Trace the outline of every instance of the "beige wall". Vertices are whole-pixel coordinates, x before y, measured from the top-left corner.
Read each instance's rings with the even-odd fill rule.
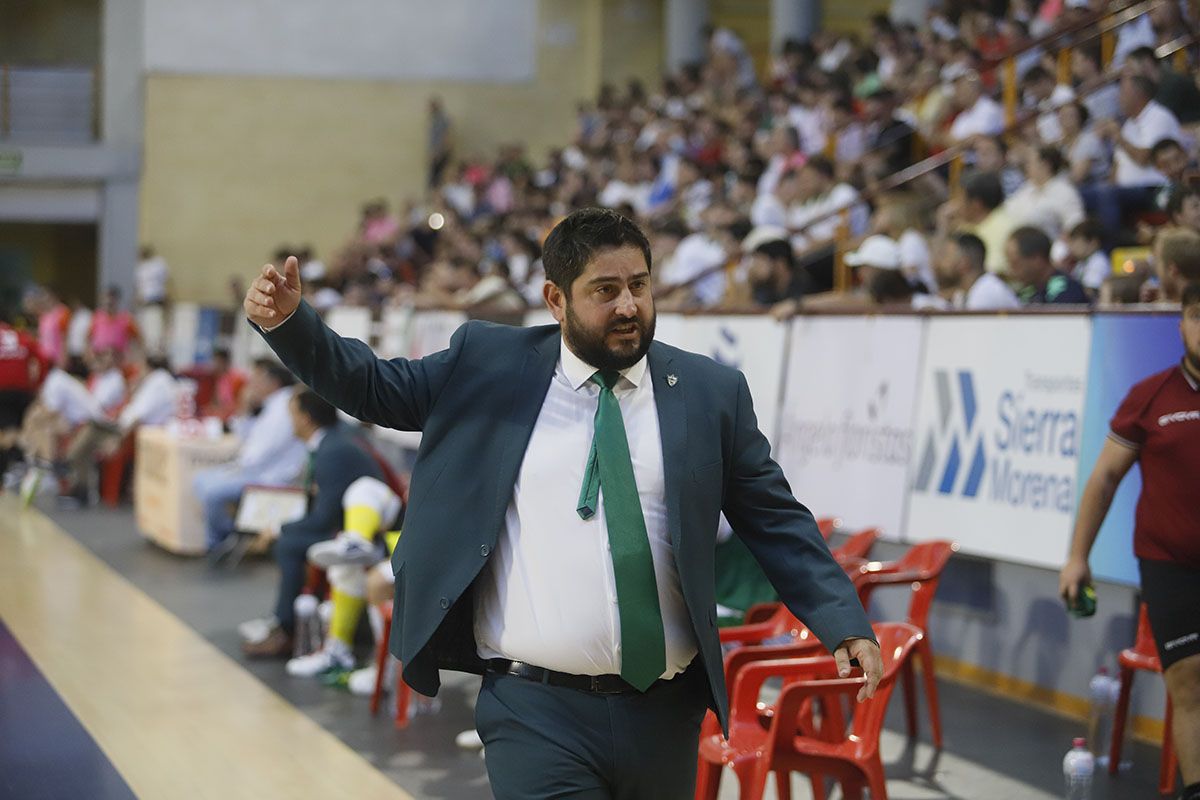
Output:
[[[603,75],[620,80],[626,67],[645,77],[658,73],[654,63],[661,59],[661,9],[656,0],[636,0],[648,8],[650,23],[621,22],[620,9],[607,9],[605,0],[541,0],[536,81],[525,85],[372,82],[303,79],[149,75],[146,84],[146,130],[140,234],[169,260],[176,296],[206,302],[227,303],[229,277],[255,272],[278,243],[312,243],[324,257],[351,235],[363,200],[382,195],[394,202],[422,193],[425,173],[426,103],[430,94],[441,94],[453,121],[458,153],[491,155],[499,143],[522,140],[539,159],[547,147],[565,144],[573,131],[576,102],[594,96]],[[627,60],[602,59],[601,52],[619,47],[628,54]],[[602,40],[619,43],[601,48]]]
[[[603,0],[603,43],[601,55],[601,76],[603,81],[621,87],[631,78],[640,78],[648,91],[653,91],[659,84],[665,57],[663,17],[663,4],[661,0]]]

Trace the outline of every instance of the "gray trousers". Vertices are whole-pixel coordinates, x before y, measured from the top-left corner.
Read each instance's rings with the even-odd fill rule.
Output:
[[[605,695],[541,684],[516,676],[486,674],[476,706],[476,727],[485,746],[485,757],[493,794],[497,800],[538,800],[556,798],[587,800],[690,800],[694,796],[699,728],[707,706],[709,689],[698,657],[686,671],[670,681],[659,683],[645,693]]]

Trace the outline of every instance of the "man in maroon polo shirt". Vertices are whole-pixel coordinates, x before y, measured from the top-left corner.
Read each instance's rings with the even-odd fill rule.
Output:
[[[1060,574],[1060,592],[1072,604],[1081,586],[1092,582],[1087,558],[1120,481],[1136,461],[1141,465],[1143,485],[1136,512],[1134,547],[1140,568],[1142,597],[1146,604],[1174,711],[1173,736],[1185,785],[1181,800],[1200,800],[1200,283],[1190,283],[1183,291],[1180,329],[1186,351],[1183,361],[1134,385],[1111,420],[1111,430],[1082,495],[1068,561]]]

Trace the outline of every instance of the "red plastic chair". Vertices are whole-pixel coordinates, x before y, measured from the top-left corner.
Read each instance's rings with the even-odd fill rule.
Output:
[[[831,553],[840,564],[855,559],[867,559],[874,543],[880,534],[879,528],[868,528],[851,535],[840,547],[832,548]]]
[[[870,597],[875,589],[884,586],[908,586],[912,593],[906,621],[924,634],[917,648],[917,659],[920,663],[929,710],[933,741],[936,747],[942,748],[942,733],[933,654],[928,628],[928,615],[945,565],[959,546],[943,539],[915,544],[900,560],[881,564],[874,562],[862,566],[854,581],[864,608],[869,608]],[[917,734],[916,691],[912,663],[907,663],[902,676],[909,736],[915,738]]]
[[[819,531],[824,539],[828,541],[836,530],[841,527],[841,519],[834,517],[824,517],[815,519]]]
[[[1123,650],[1118,656],[1120,671],[1120,692],[1115,710],[1108,770],[1110,775],[1118,775],[1125,726],[1127,722],[1129,703],[1135,669],[1161,673],[1161,665],[1148,616],[1147,607],[1143,602],[1140,606],[1138,623],[1134,647]],[[1159,793],[1165,795],[1173,794],[1178,766],[1178,757],[1174,750],[1171,730],[1172,726],[1172,704],[1168,695],[1166,704],[1160,766]]]
[[[116,452],[99,462],[99,474],[100,478],[99,493],[101,501],[109,507],[114,508],[119,507],[125,475],[128,468],[134,461],[136,453],[135,432],[130,432],[124,436]]]
[[[390,639],[393,609],[392,602],[388,601],[380,605],[379,609],[384,621],[383,635],[376,649],[376,667],[377,673],[375,686],[370,703],[370,711],[372,715],[377,715],[383,694],[383,684],[389,653],[388,643]],[[397,664],[395,693],[396,699],[394,717],[395,727],[401,729],[407,726],[410,717],[411,689],[403,680],[401,667]]]
[[[744,665],[737,673],[732,695],[729,739],[709,733],[700,739],[696,800],[716,800],[723,767],[729,764],[737,775],[742,800],[762,799],[768,773],[775,773],[778,797],[790,799],[790,773],[796,770],[810,775],[814,798],[825,800],[824,778],[827,774],[840,780],[845,798],[860,798],[863,787],[869,788],[873,800],[887,800],[879,743],[886,708],[896,678],[923,637],[920,631],[906,623],[880,623],[874,628],[881,645],[884,675],[873,697],[854,706],[851,718],[843,712],[843,702],[852,702],[864,681],[863,677],[837,678],[835,662],[831,656],[765,661]],[[777,676],[788,681],[780,694],[775,715],[765,729],[757,706],[763,683]]]

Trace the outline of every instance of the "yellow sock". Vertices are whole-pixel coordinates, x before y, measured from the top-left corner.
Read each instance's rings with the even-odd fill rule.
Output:
[[[347,594],[334,588],[331,592],[333,607],[333,612],[330,624],[330,636],[350,646],[353,644],[355,632],[361,615],[366,605],[365,598]]]
[[[388,554],[391,555],[394,551],[401,534],[402,533],[399,531],[384,532],[384,539],[387,549]]]
[[[355,505],[346,507],[344,514],[344,524],[345,530],[357,533],[367,540],[372,541],[381,524],[381,518],[378,510],[367,505]]]

